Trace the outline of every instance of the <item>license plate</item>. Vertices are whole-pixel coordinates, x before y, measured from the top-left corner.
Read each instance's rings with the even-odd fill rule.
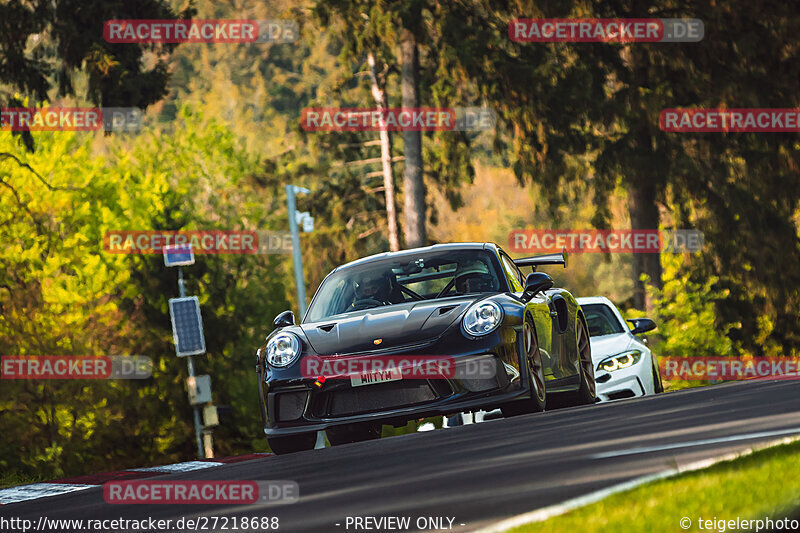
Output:
[[[402,372],[396,369],[395,370],[375,371],[359,373],[360,374],[351,375],[351,386],[354,387],[402,380]]]

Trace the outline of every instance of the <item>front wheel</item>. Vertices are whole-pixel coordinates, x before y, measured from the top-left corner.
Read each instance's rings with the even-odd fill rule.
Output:
[[[504,417],[508,417],[531,413],[544,411],[546,403],[546,393],[543,366],[536,335],[530,320],[526,318],[523,327],[523,345],[530,389],[531,397],[515,401],[500,407]]]
[[[271,437],[267,437],[268,443],[273,452],[277,455],[287,454],[302,451],[314,449],[316,442],[317,436],[316,432],[293,435]]]

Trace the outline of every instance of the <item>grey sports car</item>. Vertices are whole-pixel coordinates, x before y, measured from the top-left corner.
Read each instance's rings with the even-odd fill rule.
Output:
[[[333,445],[379,437],[382,424],[404,425],[412,419],[500,407],[505,416],[542,411],[550,402],[584,404],[596,402],[594,374],[587,325],[579,305],[568,291],[554,287],[551,277],[535,269],[547,265],[567,265],[564,253],[513,260],[494,243],[452,243],[371,256],[336,268],[322,282],[301,322],[296,324],[292,312],[283,312],[274,321],[275,329],[257,351],[257,372],[264,429],[273,452],[284,453],[314,448],[317,431],[324,430]],[[534,271],[525,277],[520,268],[531,267]]]

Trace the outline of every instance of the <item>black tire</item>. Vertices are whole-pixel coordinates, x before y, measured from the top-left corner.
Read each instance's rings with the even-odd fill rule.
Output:
[[[457,414],[449,417],[447,417],[447,421],[448,427],[454,427],[464,425],[463,415],[460,413]]]
[[[663,382],[660,373],[660,369],[657,364],[653,366],[653,370],[654,390],[655,394],[664,393]]]
[[[597,402],[596,391],[596,384],[594,374],[594,364],[592,360],[591,347],[587,326],[581,316],[578,316],[576,322],[576,335],[579,361],[580,379],[580,386],[575,396],[576,403],[579,405],[593,404]]]
[[[526,372],[531,392],[531,397],[506,404],[500,407],[504,417],[509,417],[544,411],[547,399],[541,355],[532,322],[527,315],[523,327],[523,348],[525,352]]]
[[[502,413],[498,413],[496,410],[494,410],[487,412],[484,416],[483,420],[488,421],[502,418]]]
[[[382,425],[373,423],[357,424],[342,426],[336,426],[326,429],[326,435],[331,445],[335,446],[369,440],[375,440],[381,438]]]
[[[314,449],[317,438],[317,432],[275,437],[267,437],[268,443],[273,452],[277,455],[281,455]]]
[[[554,396],[548,406],[550,408],[556,409],[575,406],[593,404],[597,402],[596,393],[596,383],[594,379],[594,366],[591,356],[591,347],[589,341],[588,331],[584,322],[579,315],[576,322],[576,342],[580,384],[578,389],[573,392],[560,393]]]

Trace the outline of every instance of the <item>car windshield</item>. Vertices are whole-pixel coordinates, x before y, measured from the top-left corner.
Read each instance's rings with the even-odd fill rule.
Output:
[[[426,252],[415,255],[390,256],[353,267],[347,267],[328,276],[319,288],[309,309],[305,322],[314,322],[339,314],[373,308],[458,295],[499,291],[501,287],[500,278],[489,253],[482,250]]]
[[[625,331],[617,318],[611,309],[606,304],[587,304],[581,306],[586,319],[590,337],[622,333]]]

